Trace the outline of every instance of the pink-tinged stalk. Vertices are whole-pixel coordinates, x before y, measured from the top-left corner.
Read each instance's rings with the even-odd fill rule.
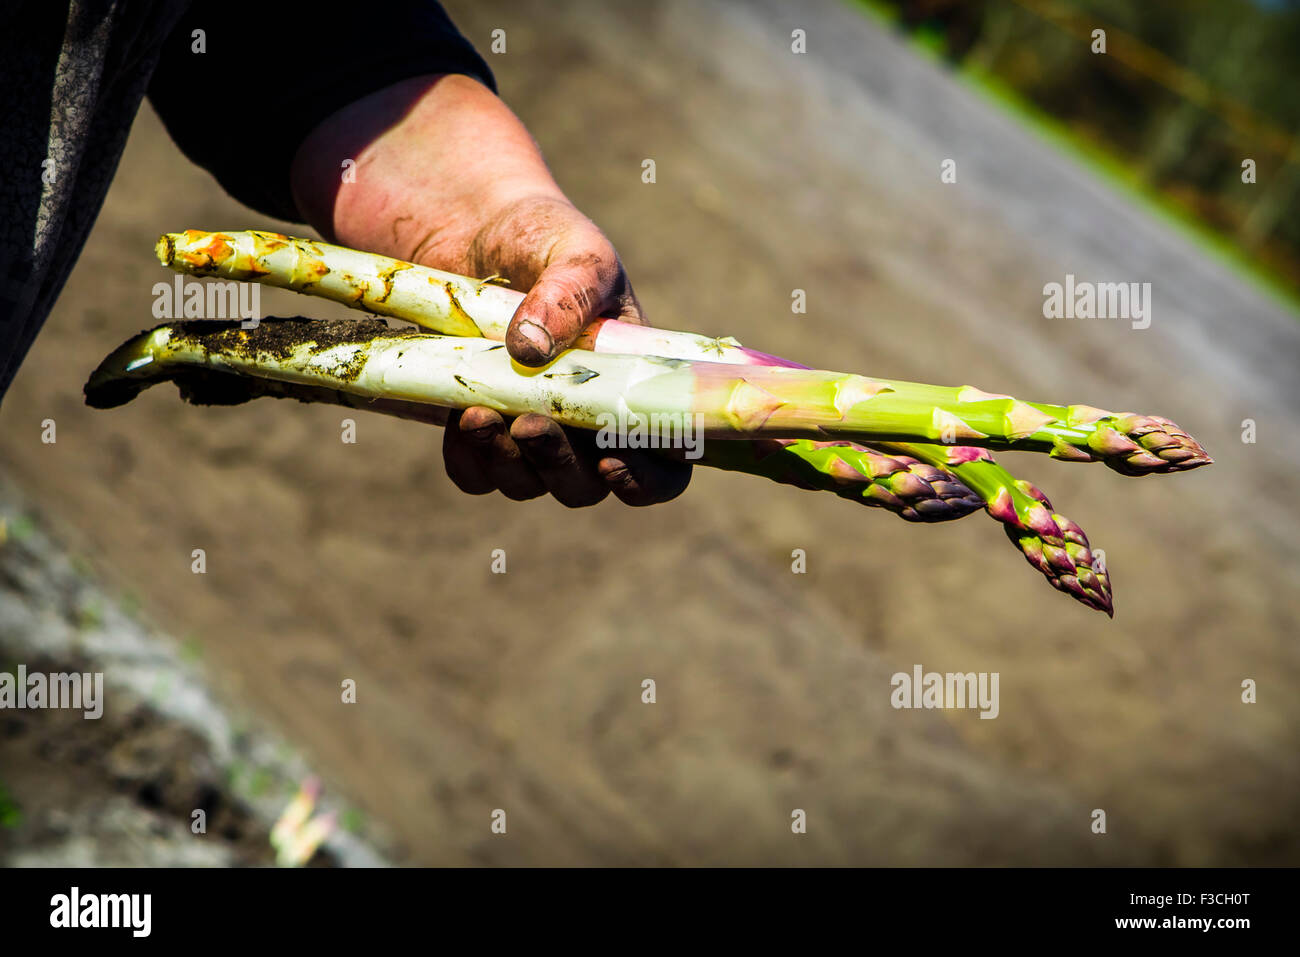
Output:
[[[1113,599],[1108,572],[1092,551],[1086,535],[1076,523],[1052,510],[1046,495],[1029,483],[1017,479],[999,465],[987,449],[970,446],[938,446],[921,443],[872,443],[873,448],[918,460],[948,471],[984,500],[986,512],[1003,525],[1008,538],[1052,586],[1084,604],[1113,617]],[[644,348],[664,348],[663,338],[654,329],[611,320],[600,320],[584,333],[582,348],[637,354]],[[733,360],[745,364],[805,369],[810,367],[782,358],[742,348],[725,350]]]
[[[637,355],[652,355],[758,366],[768,366],[805,369],[810,368],[779,357],[745,347],[732,339],[715,339],[716,349],[711,355],[708,345],[695,344],[688,354],[684,354],[678,333],[666,332],[653,327],[611,319],[597,319],[587,327],[574,343],[572,347],[597,352]]]

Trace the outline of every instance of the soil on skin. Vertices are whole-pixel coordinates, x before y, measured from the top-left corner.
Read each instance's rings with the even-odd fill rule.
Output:
[[[1300,695],[1300,590],[1299,324],[1276,305],[838,0],[664,0],[636,3],[450,2],[452,17],[479,44],[504,25],[512,49],[492,62],[502,93],[538,139],[563,189],[611,237],[652,322],[718,336],[821,367],[1167,416],[1202,440],[1216,464],[1182,475],[1129,479],[1103,468],[1020,454],[1001,456],[1103,547],[1116,592],[1114,621],[1052,590],[983,514],[932,527],[762,479],[701,469],[676,502],[638,511],[610,501],[590,510],[461,494],[444,474],[438,429],[338,407],[264,401],[197,409],[158,388],[111,412],[85,408],[80,389],[90,369],[148,318],[152,283],[170,278],[151,254],[158,232],[189,226],[305,231],[238,206],[179,154],[147,107],[140,117],[103,214],[63,297],[0,411],[0,458],[111,584],[130,589],[169,632],[194,636],[214,674],[394,836],[393,860],[426,864],[1220,864],[1300,864]],[[1043,286],[1066,277],[1153,283],[1152,324],[1043,318]],[[1000,715],[891,707],[892,675],[923,670],[1000,674]],[[350,318],[347,308],[265,288],[263,313]],[[96,765],[85,786],[114,788],[111,768]],[[809,54],[790,54],[792,29],[807,30]],[[957,158],[959,183],[940,182],[944,159]],[[493,810],[508,812],[508,834],[491,833]],[[807,314],[791,314],[793,289],[807,292]],[[1242,443],[1242,419],[1258,423],[1258,443]],[[40,442],[43,420],[57,421],[57,444]],[[791,833],[793,809],[807,812],[807,834]],[[190,571],[197,547],[207,550],[207,574]],[[656,183],[640,181],[645,157],[657,161]],[[1107,812],[1107,834],[1092,833],[1096,808]],[[1258,703],[1242,703],[1245,680],[1257,683]]]

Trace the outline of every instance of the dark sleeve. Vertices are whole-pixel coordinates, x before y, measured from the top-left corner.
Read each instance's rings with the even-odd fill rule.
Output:
[[[433,0],[363,0],[364,18],[306,14],[298,3],[274,2],[248,8],[248,15],[232,16],[228,7],[213,3],[195,2],[166,41],[148,95],[175,142],[189,159],[209,171],[232,196],[255,209],[281,219],[302,222],[290,193],[290,164],[300,143],[323,119],[357,99],[412,76],[434,73],[460,73],[474,76],[495,91],[495,81],[488,65]],[[194,30],[205,31],[206,53],[192,52]]]

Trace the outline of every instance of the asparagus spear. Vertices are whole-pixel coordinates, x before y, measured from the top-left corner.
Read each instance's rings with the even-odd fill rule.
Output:
[[[840,376],[838,382],[801,383],[812,391],[782,390],[763,398],[750,388],[733,398],[744,414],[775,420],[770,428],[797,429],[803,410],[782,399],[827,401],[849,418],[848,408],[871,400],[870,425],[817,423],[814,438],[857,432],[862,439],[881,441],[962,441],[973,446],[1041,451],[1067,461],[1101,461],[1126,476],[1187,470],[1212,462],[1198,443],[1167,418],[1112,412],[1086,405],[1065,406],[1024,401],[966,386],[951,388],[857,376]],[[183,272],[265,282],[332,299],[384,315],[395,316],[453,335],[480,335],[500,341],[522,295],[486,282],[324,243],[256,231],[213,233],[193,230],[163,235],[156,246],[160,261]],[[601,319],[586,330],[576,347],[602,352],[708,359],[713,362],[796,368],[794,363],[741,347],[734,339],[716,339]],[[756,372],[745,379],[793,388],[793,383]]]
[[[442,334],[504,339],[506,328],[523,295],[487,280],[479,280],[345,247],[263,231],[208,232],[191,230],[161,235],[154,251],[162,264],[183,273],[262,283],[336,301],[373,314],[410,321]],[[783,365],[782,360],[742,347],[733,338],[717,339],[686,333],[665,332],[621,322],[608,327],[599,349],[593,348],[604,323],[591,326],[576,347],[632,354],[677,355],[688,342],[692,351],[686,358],[708,358],[714,361],[737,361],[735,353],[744,353],[746,364]]]
[[[448,409],[486,401],[510,415],[529,410],[555,414],[555,403],[565,401],[593,376],[590,369],[546,372],[504,405],[486,397],[468,398],[486,386],[474,379],[476,366],[458,354],[457,345],[472,341],[476,350],[495,353],[490,363],[479,363],[495,380],[524,379],[503,366],[504,347],[487,342],[393,331],[383,321],[326,322],[303,319],[266,319],[252,331],[241,330],[238,324],[202,321],[162,326],[134,337],[103,361],[85,386],[87,404],[101,409],[121,405],[157,381],[175,380],[185,398],[198,404],[237,404],[264,395],[338,404],[445,426]],[[846,443],[767,440],[760,443],[738,442],[710,443],[695,464],[755,474],[808,489],[827,490],[865,505],[886,508],[911,521],[931,522],[960,517],[983,505],[975,494],[935,466],[854,447]],[[784,442],[804,447],[799,458],[778,455]],[[384,368],[385,362],[410,367],[400,375]],[[418,380],[429,370],[438,371],[426,384]]]
[[[513,364],[503,345],[488,340],[390,332],[363,343],[355,342],[315,352],[297,348],[276,353],[265,349],[266,337],[253,335],[225,343],[226,351],[216,352],[193,325],[162,326],[146,335],[154,360],[207,364],[236,371],[314,384],[321,375],[347,380],[349,390],[366,396],[400,398],[458,407],[488,405],[507,415],[541,412],[568,426],[624,431],[673,425],[694,428],[711,438],[840,438],[867,443],[876,440],[938,440],[958,411],[982,430],[963,435],[974,444],[1050,451],[1063,438],[1079,445],[1093,440],[1114,418],[1070,425],[1064,407],[1040,406],[1059,410],[1060,416],[1022,429],[1023,422],[1002,413],[1003,400],[969,396],[966,389],[871,379],[853,374],[782,367],[752,366],[569,350],[542,369],[526,369]],[[1159,470],[1189,465],[1163,462]]]
[[[988,514],[1001,523],[1008,538],[1022,553],[1031,566],[1039,570],[1053,587],[1070,595],[1084,604],[1113,616],[1113,602],[1108,571],[1091,549],[1087,536],[1076,523],[1054,511],[1046,495],[1029,482],[1017,479],[995,461],[988,450],[970,447],[920,446],[918,455],[949,463],[948,467],[957,469],[963,480],[985,502]]]

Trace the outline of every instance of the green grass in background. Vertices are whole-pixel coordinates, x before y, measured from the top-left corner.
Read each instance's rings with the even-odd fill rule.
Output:
[[[1018,120],[1028,130],[1097,175],[1160,220],[1169,225],[1201,251],[1222,264],[1300,318],[1300,293],[1245,251],[1232,238],[1212,228],[1188,210],[1142,180],[1136,166],[1111,147],[1086,136],[1068,124],[1043,110],[995,75],[969,62],[954,66],[944,57],[944,35],[942,29],[929,27],[907,34],[904,42],[922,58],[948,66],[959,80]],[[898,10],[880,0],[847,0],[853,6],[892,31],[900,29]]]
[[[0,829],[12,829],[17,827],[21,822],[22,815],[19,807],[1,781],[0,783]]]

